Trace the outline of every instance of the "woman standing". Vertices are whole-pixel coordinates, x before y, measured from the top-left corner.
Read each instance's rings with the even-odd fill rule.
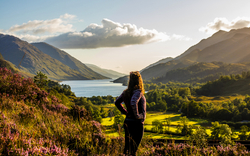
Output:
[[[121,113],[125,114],[126,116],[124,123],[125,135],[125,143],[124,154],[127,155],[136,155],[136,152],[141,141],[144,131],[144,123],[146,116],[146,100],[144,96],[144,91],[143,81],[141,75],[138,71],[134,72],[130,72],[130,74],[128,88],[116,99],[115,104],[117,108],[121,111]],[[126,110],[122,105],[122,102],[124,102],[126,106]]]

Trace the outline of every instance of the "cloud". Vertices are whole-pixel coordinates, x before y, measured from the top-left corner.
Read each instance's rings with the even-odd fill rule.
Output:
[[[238,29],[246,27],[250,27],[250,19],[246,17],[238,17],[230,22],[228,19],[224,18],[215,18],[213,22],[208,23],[205,27],[201,27],[199,30],[206,33],[211,34],[217,32],[219,30],[223,30],[228,31],[232,29]]]
[[[77,16],[74,15],[71,15],[66,13],[66,14],[60,16],[61,19],[73,19]]]
[[[127,24],[122,24],[112,21],[108,19],[103,19],[101,25],[95,24],[90,24],[87,28],[80,32],[71,32],[65,33],[55,37],[48,38],[45,42],[46,42],[60,48],[67,49],[85,49],[105,47],[121,47],[131,45],[148,43],[152,42],[156,42],[170,40],[170,36],[166,35],[165,33],[156,31],[155,29],[151,30],[142,28],[137,28],[137,26],[133,24],[125,23]]]
[[[28,34],[39,35],[49,33],[49,34],[58,33],[63,33],[71,31],[73,31],[72,27],[74,26],[72,25],[67,23],[66,19],[71,19],[75,18],[75,15],[65,14],[63,15],[61,15],[60,18],[49,20],[37,20],[29,21],[26,23],[21,24],[23,25],[17,25],[13,26],[8,30],[5,32],[11,33]]]
[[[176,40],[180,40],[183,41],[181,40],[188,41],[192,40],[193,39],[182,35],[173,34],[171,37],[171,38]]]
[[[23,34],[25,35],[13,35],[15,36],[22,39],[23,40],[31,42],[42,42],[48,38],[54,36],[52,35],[47,35],[39,36],[27,34]]]

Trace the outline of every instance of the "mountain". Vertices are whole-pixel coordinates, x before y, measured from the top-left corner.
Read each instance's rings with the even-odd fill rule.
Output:
[[[200,42],[193,46],[192,46],[187,50],[179,56],[174,59],[178,59],[182,58],[190,53],[194,51],[200,51],[208,47],[223,41],[232,38],[234,35],[239,34],[244,34],[249,35],[250,33],[250,29],[248,28],[243,28],[241,29],[232,29],[232,30],[228,32],[221,30],[217,32],[210,37],[206,39],[201,40]],[[186,57],[185,59],[187,59]]]
[[[106,69],[104,69],[92,64],[85,64],[85,65],[94,71],[104,76],[111,78],[116,78],[121,77],[126,75],[112,70]]]
[[[203,40],[194,46],[189,49],[181,55],[175,58],[175,60],[184,60],[188,59],[193,61],[202,62],[206,62],[219,61],[229,63],[245,62],[250,59],[250,28],[244,28],[242,29],[232,30],[228,32],[222,31],[220,31],[216,33],[207,39]]]
[[[40,42],[38,43],[31,43],[31,44],[39,49],[39,50],[48,55],[54,59],[55,59],[70,67],[70,68],[78,71],[81,73],[86,73],[87,75],[91,75],[92,77],[101,78],[107,78],[107,77],[102,76],[91,69],[84,64],[80,61],[70,55],[64,51],[57,48],[44,42]]]
[[[129,76],[127,75],[124,76],[119,78],[118,78],[113,81],[113,83],[121,83],[125,86],[129,85],[128,84],[128,80]]]
[[[212,81],[218,79],[221,75],[242,74],[242,72],[250,70],[250,63],[233,63],[213,62],[199,62],[194,64],[187,67],[181,68],[180,68],[167,72],[165,76],[152,80],[156,83],[159,82],[165,83],[169,81],[175,81],[187,83],[203,83],[208,81]]]
[[[17,70],[14,66],[14,65],[9,62],[5,60],[4,59],[4,58],[0,52],[0,68],[6,68],[10,70],[14,73],[18,71]]]
[[[173,61],[169,61],[166,63],[162,63],[151,67],[142,71],[141,74],[143,78],[143,79],[148,80],[153,79],[151,78],[156,78],[160,77],[165,76],[166,73],[171,70],[175,70],[174,69],[186,67],[195,63],[197,63],[197,62],[189,60],[185,60],[181,61],[177,60],[171,60]]]
[[[250,54],[250,28],[241,28],[243,29],[232,30],[228,32],[224,31],[219,31],[208,38],[202,40],[198,43],[187,50],[179,56],[173,59],[169,59],[167,58],[162,60],[168,60],[165,62],[161,62],[161,60],[141,70],[141,74],[144,80],[149,80],[154,79],[155,82],[179,81],[186,82],[194,82],[196,81],[205,82],[206,80],[218,78],[219,75],[224,74],[239,74],[243,71],[249,70]],[[126,79],[124,77],[116,80],[113,82],[125,83]],[[200,71],[198,72],[193,71],[194,70],[200,69]],[[213,62],[220,62],[219,64]]]
[[[166,63],[174,59],[172,57],[168,57],[163,59],[162,59],[152,64],[151,64],[148,66],[144,68],[139,72],[141,72],[149,68],[162,63]]]
[[[243,29],[232,30],[228,32],[224,31],[219,31],[210,37],[206,39],[201,40],[200,42],[195,45],[191,47],[181,55],[171,60],[166,63],[159,64],[148,68],[142,71],[142,77],[147,80],[154,78],[160,77],[164,77],[167,72],[180,68],[188,67],[188,66],[198,62],[212,62],[216,61],[218,62],[233,63],[237,63],[250,62],[250,28],[241,28]]]
[[[160,63],[154,66],[147,68],[149,69],[142,70],[141,74],[143,79],[145,80],[149,80],[157,78],[164,77],[167,72],[172,70],[174,69],[186,67],[193,64],[198,63],[190,60],[182,61],[182,62],[178,60],[171,60],[173,61],[169,61],[166,63]],[[121,84],[126,85],[128,80],[128,76],[124,76],[112,81],[115,83],[123,83]]]
[[[18,66],[16,66],[10,62],[4,59],[2,55],[1,54],[0,52],[0,68],[6,68],[10,70],[14,73],[18,73],[22,75],[22,76],[26,78],[29,77],[34,77],[34,74],[31,74],[27,72],[21,71],[16,67]]]
[[[61,80],[87,79],[100,79],[107,78],[97,73],[96,73],[87,67],[86,68],[85,72],[81,72],[76,69],[73,69],[39,50],[38,48],[33,45],[28,43],[28,42],[20,40],[19,38],[13,36],[0,34],[0,49],[2,56],[3,54],[4,59],[12,63],[19,68],[23,72],[25,72],[36,75],[37,72],[40,71],[46,74],[50,79]]]

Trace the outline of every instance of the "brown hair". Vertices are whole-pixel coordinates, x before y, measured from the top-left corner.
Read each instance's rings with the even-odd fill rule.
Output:
[[[134,90],[139,89],[140,89],[143,94],[144,94],[145,90],[144,89],[143,80],[141,74],[137,71],[133,72],[130,72],[128,87],[125,91],[126,95],[130,97],[132,96]]]

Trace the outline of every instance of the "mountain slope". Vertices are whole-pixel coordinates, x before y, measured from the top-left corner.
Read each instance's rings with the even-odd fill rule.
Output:
[[[166,63],[162,63],[149,68],[142,71],[141,74],[143,78],[143,79],[147,80],[151,80],[149,79],[165,76],[166,73],[171,70],[175,70],[174,69],[186,67],[195,63],[196,63],[196,62],[188,60],[178,61],[180,60],[173,60],[171,61],[170,61]]]
[[[228,63],[237,63],[250,62],[250,28],[244,28],[242,29],[232,30],[228,32],[224,31],[219,31],[210,37],[202,40],[197,44],[191,47],[181,55],[171,60],[166,63],[156,65],[148,68],[142,71],[142,75],[144,79],[148,80],[154,78],[160,77],[164,77],[167,72],[180,68],[183,68],[198,62],[212,62],[216,61]]]
[[[174,59],[172,57],[168,57],[163,59],[162,59],[152,64],[151,64],[148,66],[142,69],[140,72],[142,72],[147,69],[159,64],[166,63]]]
[[[213,62],[209,63],[203,62],[199,62],[184,68],[180,68],[167,72],[165,76],[154,80],[152,81],[157,82],[161,82],[165,83],[169,81],[189,82],[193,83],[196,82],[202,83],[207,81],[211,81],[216,79],[220,77],[220,75],[240,74],[245,71],[245,72],[250,70],[250,63],[233,63]]]
[[[9,61],[18,67],[20,63],[20,70],[24,72],[28,72],[36,75],[37,72],[40,71],[44,73],[51,79],[61,80],[78,79],[97,79],[104,78],[103,76],[97,75],[92,75],[88,73],[81,73],[77,70],[73,70],[68,66],[44,53],[34,46],[13,36],[0,34],[0,49],[2,56],[3,54],[4,59]]]
[[[234,30],[236,29],[234,29],[228,32],[221,30],[217,32],[210,37],[206,39],[201,40],[200,42],[193,46],[192,46],[187,50],[179,56],[175,58],[177,60],[182,58],[195,50],[200,50],[200,51],[212,45],[216,44],[220,42],[231,38],[236,34],[245,34],[250,35],[250,28],[243,28],[241,29]],[[187,59],[189,58],[184,58]],[[194,61],[196,61],[195,59]]]
[[[125,74],[120,73],[112,70],[106,69],[104,69],[92,64],[85,64],[85,65],[94,71],[104,76],[111,78],[116,78],[124,76]]]
[[[4,59],[1,53],[0,54],[0,68],[6,68],[10,70],[14,73],[15,72],[17,72],[17,70],[14,66],[13,68],[13,64],[12,66],[8,61],[4,60]]]
[[[90,75],[92,76],[90,77],[101,78],[107,78],[95,72],[91,69],[86,66],[86,65],[81,62],[64,51],[57,48],[44,42],[40,42],[38,43],[30,43],[33,45],[39,49],[39,50],[57,60],[68,66],[73,69],[78,71],[83,74]]]
[[[180,56],[174,59],[179,60],[184,60],[188,59],[194,61],[201,62],[205,62],[220,61],[230,63],[242,62],[250,53],[250,28],[242,28],[244,29],[233,30],[226,32],[219,31],[212,36],[207,39],[201,41],[201,42],[194,46],[196,49],[189,51],[184,52],[181,56]],[[212,44],[207,44],[205,47],[205,43],[212,40],[214,41],[218,41]],[[199,47],[203,47],[204,48],[199,48]]]

